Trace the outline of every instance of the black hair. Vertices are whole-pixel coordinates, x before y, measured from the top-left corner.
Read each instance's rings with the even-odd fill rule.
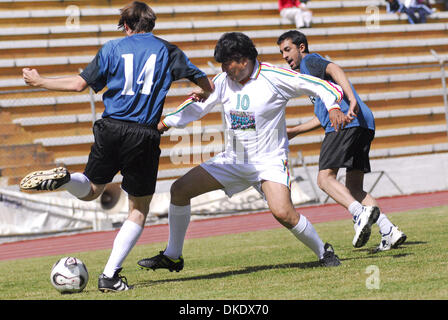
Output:
[[[291,30],[284,33],[279,37],[277,41],[277,45],[280,45],[284,40],[289,39],[290,39],[292,43],[296,45],[298,47],[303,43],[305,47],[304,53],[309,53],[307,37],[305,35],[299,31],[295,30]]]
[[[215,60],[220,63],[224,63],[230,61],[235,61],[239,62],[243,58],[247,58],[252,61],[255,62],[258,55],[258,52],[254,44],[250,38],[246,35],[242,33],[238,32],[230,32],[222,35],[218,41],[215,47],[214,56]]]

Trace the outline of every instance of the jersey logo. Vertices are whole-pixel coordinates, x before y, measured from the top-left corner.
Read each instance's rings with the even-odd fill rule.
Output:
[[[254,113],[250,112],[238,111],[230,111],[231,125],[231,129],[234,130],[256,130],[255,117]]]

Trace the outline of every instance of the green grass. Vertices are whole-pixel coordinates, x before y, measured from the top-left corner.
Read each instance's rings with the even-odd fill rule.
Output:
[[[135,288],[127,292],[102,294],[97,289],[97,277],[101,273],[110,251],[106,250],[71,254],[83,260],[89,269],[90,279],[86,288],[81,294],[61,295],[50,285],[49,276],[51,266],[61,256],[53,256],[0,262],[0,300],[54,299],[69,300],[191,300],[225,300],[229,299],[298,300],[388,299],[448,299],[448,231],[448,206],[390,214],[391,221],[399,226],[408,236],[407,242],[400,248],[385,252],[371,253],[381,239],[376,225],[373,229],[371,239],[365,248],[354,249],[351,244],[354,231],[350,220],[322,223],[314,225],[323,240],[331,243],[342,262],[342,266],[335,268],[318,268],[315,255],[283,228],[239,234],[187,240],[184,247],[185,269],[178,273],[165,270],[145,271],[138,268],[136,263],[139,259],[154,255],[164,248],[165,243],[159,243],[136,246],[125,262],[123,274]],[[378,289],[367,289],[366,282],[372,274],[366,273],[370,265],[378,269],[380,282]]]

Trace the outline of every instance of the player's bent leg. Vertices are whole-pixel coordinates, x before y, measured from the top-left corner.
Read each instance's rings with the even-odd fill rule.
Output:
[[[346,175],[346,186],[354,198],[364,206],[378,206],[377,200],[368,193],[364,190],[364,172],[360,170],[347,170]]]
[[[90,201],[99,197],[102,193],[106,185],[98,185],[91,183],[85,175],[81,173],[76,173],[70,174],[66,168],[62,167],[59,167],[48,170],[43,170],[31,172],[22,179],[20,183],[20,189],[25,192],[32,191],[60,191],[64,190],[81,200],[86,201]]]
[[[142,227],[144,227],[149,210],[150,203],[152,199],[153,195],[138,197],[133,196],[128,194],[129,206],[129,215],[127,219],[134,222]]]
[[[85,201],[91,201],[97,199],[103,192],[105,190],[106,184],[98,184],[90,183],[90,190],[87,195],[83,197],[79,197],[80,200]]]
[[[174,271],[178,272],[184,268],[184,261],[182,253],[185,236],[190,220],[191,213],[190,200],[199,195],[215,190],[224,188],[219,182],[204,169],[200,166],[197,166],[180,178],[175,181],[172,186],[170,191],[171,197],[171,201],[168,214],[169,226],[169,237],[167,247],[157,255],[150,258],[141,259],[137,264],[143,269],[150,270],[163,269],[167,269],[171,272]]]
[[[289,229],[293,228],[298,223],[300,218],[300,214],[296,211],[293,205],[291,200],[290,191],[287,186],[276,182],[268,181],[262,181],[262,190],[266,198],[269,207],[273,215],[279,223]]]
[[[264,181],[262,184],[262,189],[271,210],[275,218],[284,226],[300,241],[313,251],[318,258],[320,265],[325,267],[332,266],[336,266],[340,265],[339,259],[334,253],[333,247],[329,243],[324,244],[311,223],[307,219],[305,216],[299,214],[295,209],[291,200],[289,188],[282,184],[270,181]]]
[[[195,197],[208,192],[224,188],[213,176],[200,166],[196,166],[188,172],[183,176],[177,179],[172,185],[170,191],[171,203],[178,206],[185,206],[190,204],[190,200]]]
[[[337,180],[338,169],[324,169],[319,171],[317,181],[319,188],[322,190],[338,203],[348,209],[349,205],[355,201],[354,197],[351,194],[347,187]]]

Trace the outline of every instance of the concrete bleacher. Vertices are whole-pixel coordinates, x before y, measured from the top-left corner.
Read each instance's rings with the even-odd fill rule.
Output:
[[[80,93],[58,93],[38,90],[23,92],[27,88],[21,77],[21,68],[26,67],[37,68],[42,75],[55,76],[75,73],[89,63],[102,44],[111,39],[124,35],[116,29],[119,9],[129,1],[118,0],[68,1],[36,0],[0,0],[0,98],[2,147],[28,146],[20,152],[35,155],[29,164],[0,157],[2,184],[16,184],[22,175],[34,167],[45,168],[58,164],[66,165],[70,170],[83,170],[93,139],[91,131],[92,122],[91,97],[88,91]],[[372,157],[391,157],[427,153],[448,152],[444,103],[440,68],[430,49],[434,50],[443,57],[448,58],[448,12],[438,11],[429,18],[428,23],[420,25],[409,25],[404,15],[386,14],[383,0],[358,1],[354,0],[331,1],[311,0],[307,6],[313,10],[313,28],[302,30],[308,36],[311,51],[318,52],[342,66],[359,93],[375,114],[377,130],[371,153]],[[244,32],[254,40],[260,53],[260,60],[287,67],[281,57],[276,42],[277,36],[295,26],[279,17],[276,1],[206,1],[178,0],[169,5],[164,1],[151,1],[151,5],[158,16],[154,33],[182,48],[190,59],[210,76],[214,76],[221,69],[213,60],[213,46],[222,33],[234,30]],[[196,132],[189,127],[181,131],[169,130],[162,138],[159,180],[170,180],[186,172],[204,152],[208,156],[221,150],[220,141],[203,141],[202,147],[193,144],[193,139],[201,139],[201,134],[213,132],[223,133],[219,107],[201,120],[202,131]],[[290,148],[292,156],[301,150],[308,164],[316,163],[323,131],[317,130],[292,139]],[[287,111],[287,125],[294,125],[311,117],[314,109],[306,96],[289,101]],[[192,88],[188,81],[175,82],[166,99],[165,113],[170,112],[183,101]],[[379,7],[380,28],[368,26],[367,6]],[[79,28],[67,24],[68,5],[76,5],[79,10]],[[173,146],[194,159],[189,163],[173,164]],[[101,94],[93,94],[98,119],[102,111]]]

